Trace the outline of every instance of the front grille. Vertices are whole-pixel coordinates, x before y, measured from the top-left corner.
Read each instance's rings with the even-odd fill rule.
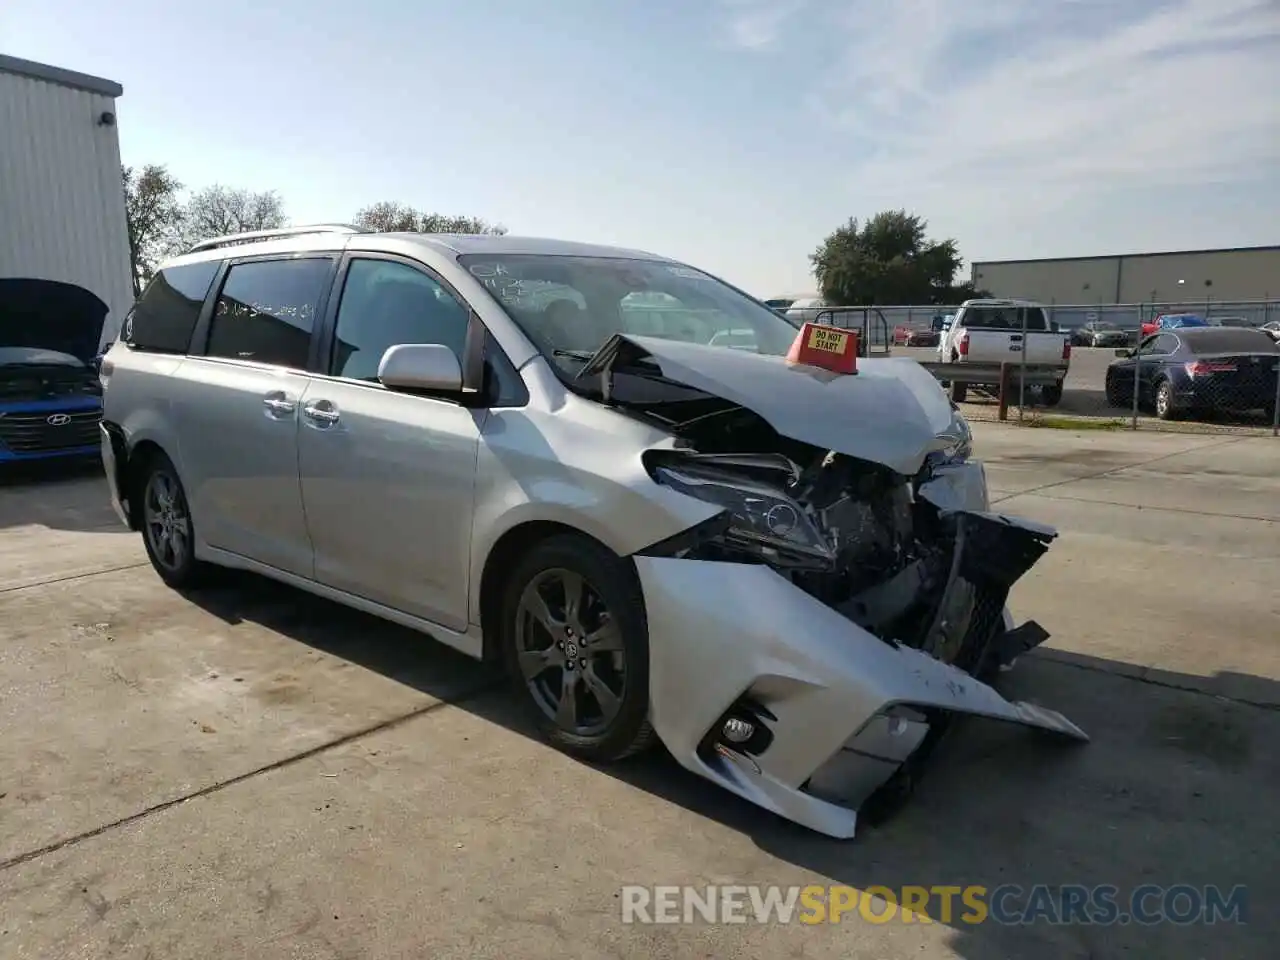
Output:
[[[986,655],[990,642],[1003,623],[1003,613],[1007,592],[985,585],[975,587],[974,602],[967,631],[954,665],[961,669],[976,675],[984,672]]]
[[[0,443],[15,453],[37,453],[92,446],[100,442],[99,427],[102,417],[100,409],[65,413],[54,411],[11,413],[0,414]]]

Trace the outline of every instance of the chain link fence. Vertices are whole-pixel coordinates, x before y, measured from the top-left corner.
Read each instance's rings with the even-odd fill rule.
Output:
[[[1270,300],[1244,301],[1218,301],[1202,299],[1132,304],[1046,304],[1045,309],[1051,322],[1064,332],[1075,333],[1091,323],[1109,325],[1136,333],[1145,321],[1164,314],[1192,314],[1211,322],[1220,321],[1262,327],[1273,321],[1280,322],[1280,301]],[[948,305],[889,305],[872,308],[862,307],[836,308],[844,310],[875,309],[883,315],[891,330],[900,327],[919,329],[930,327],[935,317],[955,314],[960,304]]]
[[[1280,301],[1190,301],[1130,304],[1045,304],[1049,330],[1071,344],[1067,362],[1046,356],[1046,337],[1012,323],[993,354],[990,347],[969,358],[942,356],[938,345],[959,305],[904,305],[808,308],[788,311],[788,317],[858,329],[868,356],[908,356],[929,366],[970,420],[1005,420],[1032,426],[1087,429],[1145,429],[1280,435]]]

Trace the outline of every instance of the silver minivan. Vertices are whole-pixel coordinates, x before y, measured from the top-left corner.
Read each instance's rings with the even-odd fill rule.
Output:
[[[143,539],[155,571],[171,587],[187,590],[213,565],[250,570],[419,630],[474,657],[503,662],[543,734],[558,747],[590,760],[618,760],[660,739],[681,765],[770,810],[831,836],[852,837],[859,808],[871,799],[900,796],[955,715],[978,714],[1084,740],[1078,728],[1051,711],[1005,700],[984,679],[1048,635],[1034,622],[1015,627],[1005,605],[1009,587],[1040,558],[1054,531],[989,512],[986,483],[967,425],[931,375],[911,359],[861,359],[852,376],[787,361],[800,330],[754,298],[689,265],[642,252],[531,238],[362,233],[345,226],[319,226],[211,239],[162,265],[104,359],[103,456],[117,512]]]

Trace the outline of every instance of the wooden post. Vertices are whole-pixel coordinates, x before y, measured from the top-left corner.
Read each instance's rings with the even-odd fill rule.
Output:
[[[1007,421],[1009,394],[1011,388],[1012,374],[1014,365],[1008,362],[1002,362],[1000,366],[1000,377],[998,391],[998,420]]]

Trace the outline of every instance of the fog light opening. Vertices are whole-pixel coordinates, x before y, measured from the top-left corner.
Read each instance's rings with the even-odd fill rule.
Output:
[[[750,721],[736,716],[732,716],[724,721],[721,730],[721,735],[724,740],[731,744],[741,745],[749,742],[756,731],[756,725]]]
[[[774,734],[765,721],[778,721],[773,713],[764,706],[744,698],[738,701],[709,728],[698,751],[705,757],[717,754],[723,756],[756,757],[765,752],[773,742]]]

